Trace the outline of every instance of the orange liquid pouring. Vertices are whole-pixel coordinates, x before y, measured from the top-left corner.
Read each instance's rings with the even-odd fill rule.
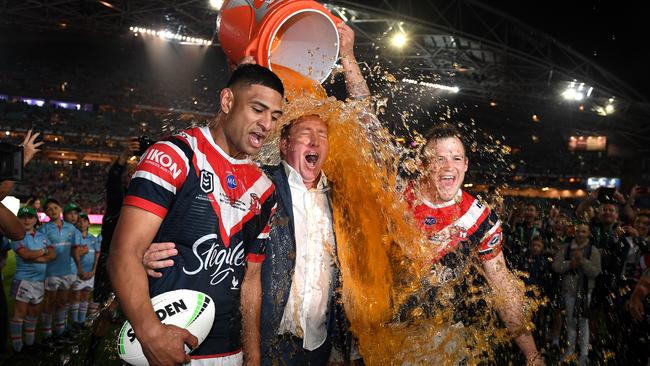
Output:
[[[276,65],[271,66],[283,81],[288,101],[281,124],[304,115],[319,115],[329,126],[329,154],[324,169],[332,188],[334,222],[342,281],[341,295],[345,309],[365,363],[369,365],[454,365],[464,358],[471,365],[490,357],[494,346],[511,340],[504,328],[498,325],[495,310],[486,311],[479,324],[453,325],[453,308],[448,301],[441,302],[448,305],[436,309],[434,318],[420,319],[416,311],[410,323],[391,324],[397,305],[420,287],[420,281],[430,272],[432,245],[416,227],[412,221],[407,206],[395,188],[397,184],[394,153],[388,143],[392,137],[384,131],[385,140],[379,141],[374,134],[370,134],[360,119],[360,112],[366,107],[360,102],[343,102],[328,97],[320,84],[292,70]],[[497,301],[486,287],[473,286],[467,302],[487,301],[490,305]],[[481,268],[475,263],[466,267],[464,277],[471,279],[480,274]],[[442,285],[440,293],[453,298],[453,283]],[[277,145],[277,139],[268,143]]]

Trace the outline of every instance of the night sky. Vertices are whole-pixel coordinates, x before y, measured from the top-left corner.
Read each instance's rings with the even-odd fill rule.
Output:
[[[510,3],[491,1],[486,3],[515,17],[535,28],[540,29],[604,67],[650,99],[650,73],[646,68],[650,60],[650,48],[647,12],[641,9],[644,2],[588,0],[547,0]]]

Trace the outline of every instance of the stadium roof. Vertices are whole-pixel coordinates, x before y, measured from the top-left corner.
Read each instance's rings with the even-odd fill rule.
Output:
[[[497,100],[501,103],[558,110],[567,106],[559,97],[572,81],[594,90],[586,110],[603,108],[612,97],[616,100],[616,115],[607,117],[614,133],[633,136],[639,147],[647,145],[650,109],[647,98],[618,77],[567,45],[507,14],[475,0],[415,1],[364,0],[358,1],[332,0],[326,4],[334,14],[346,20],[357,33],[357,46],[366,51],[360,54],[377,56],[375,60],[363,60],[373,64],[382,64],[401,81],[411,74],[420,76],[415,82],[432,82],[457,86],[463,96],[478,101]],[[76,0],[41,0],[19,1],[4,1],[0,8],[0,26],[34,30],[57,30],[67,32],[84,32],[126,35],[130,26],[171,29],[188,36],[211,39],[218,48],[215,30],[217,13],[208,0],[112,0],[98,1]],[[409,35],[409,46],[396,50],[387,45],[389,38],[398,29]],[[578,119],[597,120],[602,127],[603,117],[585,113]]]

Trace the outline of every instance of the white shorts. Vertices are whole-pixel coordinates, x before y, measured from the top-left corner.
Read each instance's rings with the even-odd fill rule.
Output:
[[[197,357],[203,357],[201,356],[191,356],[191,362],[188,364],[191,366],[239,366],[243,365],[243,353],[241,351],[235,354],[227,356],[214,358],[194,358]]]
[[[73,291],[89,291],[93,289],[94,287],[94,276],[87,280],[81,280],[78,276],[76,279],[72,287]]]
[[[13,298],[18,301],[31,304],[37,304],[41,303],[44,297],[45,290],[45,286],[43,281],[15,280],[13,280],[12,283],[11,293]]]
[[[68,290],[72,287],[72,285],[77,277],[77,275],[71,275],[59,276],[51,276],[46,278],[45,284],[45,288],[47,291]]]

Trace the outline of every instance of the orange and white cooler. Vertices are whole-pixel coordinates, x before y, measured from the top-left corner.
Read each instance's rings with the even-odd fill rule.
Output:
[[[339,49],[338,32],[336,24],[342,21],[333,15],[322,5],[311,0],[226,0],[222,6],[217,23],[219,41],[230,61],[237,64],[244,56],[252,55],[257,63],[273,70],[273,66],[291,69],[320,83],[326,80],[337,61]]]

